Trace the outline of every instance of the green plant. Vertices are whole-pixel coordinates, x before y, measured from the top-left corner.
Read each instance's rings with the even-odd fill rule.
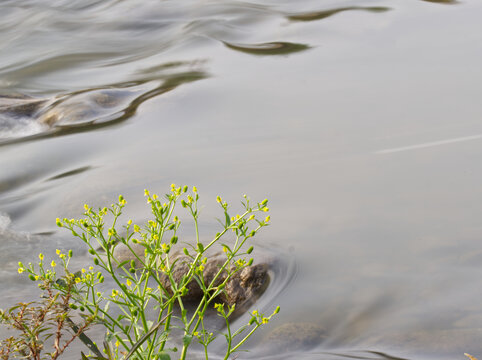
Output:
[[[224,219],[220,222],[223,229],[207,242],[201,242],[198,220],[199,214],[198,204],[199,196],[195,186],[189,195],[187,186],[177,188],[173,183],[170,193],[161,201],[157,195],[144,191],[153,216],[143,227],[129,221],[120,228],[119,221],[127,201],[120,195],[118,203],[95,211],[85,204],[84,219],[57,219],[57,225],[69,230],[86,244],[94,260],[91,266],[74,274],[68,268],[71,251],[65,254],[57,250],[64,272],[62,279],[58,278],[55,269],[57,265],[53,260],[49,271],[44,271],[42,253],[38,272],[32,264],[26,267],[20,264],[19,272],[27,272],[32,280],[46,283],[64,296],[68,295],[75,301],[68,304],[70,310],[76,310],[87,319],[94,319],[106,328],[103,356],[95,346],[90,348],[95,354],[90,356],[99,359],[111,359],[130,358],[142,360],[158,359],[162,360],[169,359],[171,353],[178,350],[172,344],[173,330],[177,328],[182,330],[182,346],[179,357],[184,360],[191,342],[197,341],[204,349],[206,359],[208,359],[208,345],[218,336],[204,325],[207,310],[214,305],[218,313],[226,322],[226,345],[225,359],[240,348],[253,333],[279,311],[278,306],[271,315],[265,316],[254,310],[249,323],[233,331],[228,318],[236,308],[234,303],[225,311],[223,303],[215,303],[228,282],[236,272],[252,264],[253,260],[243,258],[254,250],[246,244],[262,228],[268,225],[271,217],[258,218],[258,214],[269,211],[266,199],[252,206],[248,197],[244,196],[242,213],[234,216],[229,215],[228,204],[217,196],[217,201],[222,208]],[[177,235],[182,221],[174,212],[179,203],[193,219],[195,243],[181,246]],[[221,247],[226,257],[208,282],[203,275],[207,259],[206,252],[217,246]],[[188,310],[184,299],[194,281],[202,291],[201,300]],[[174,269],[179,258],[175,250],[179,249],[189,260],[187,269],[181,278],[175,276]],[[116,257],[115,249],[120,246],[127,250],[131,258],[122,260]],[[232,242],[221,241],[232,234]]]
[[[50,269],[46,271],[43,266],[43,256],[41,254],[39,268],[41,275],[30,274],[33,281],[41,279],[39,287],[43,292],[42,300],[38,302],[20,303],[4,312],[0,310],[0,321],[18,333],[16,337],[12,336],[2,341],[0,351],[0,358],[4,360],[11,356],[38,360],[43,359],[57,359],[74,340],[79,337],[89,344],[88,340],[83,333],[95,319],[95,313],[87,316],[83,316],[82,323],[77,325],[72,322],[71,318],[74,282],[74,276],[65,276],[62,285],[62,291],[53,288],[53,273]],[[45,348],[48,344],[52,347],[52,351],[46,353]],[[20,263],[19,272],[23,272],[24,266]]]

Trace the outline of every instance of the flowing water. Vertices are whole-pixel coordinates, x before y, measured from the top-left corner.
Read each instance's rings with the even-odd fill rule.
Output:
[[[50,256],[57,249],[74,249],[79,265],[89,257],[82,245],[55,226],[55,217],[80,217],[85,202],[96,207],[111,203],[121,193],[127,198],[129,216],[139,223],[149,216],[142,189],[165,193],[171,183],[197,185],[203,199],[202,237],[207,238],[216,232],[217,194],[236,205],[244,192],[254,199],[270,198],[272,224],[255,242],[257,248],[283,260],[288,265],[278,271],[277,278],[256,306],[267,313],[279,304],[283,311],[250,345],[251,353],[241,353],[239,358],[358,359],[463,359],[464,352],[482,356],[482,127],[482,67],[482,2],[475,0],[254,0],[250,2],[229,0],[1,0],[0,5],[0,262],[2,307],[36,295],[36,288],[16,272],[17,261],[33,261],[40,251]],[[323,327],[326,335],[320,343],[296,347],[282,354],[257,352],[270,330],[287,323],[310,323]]]

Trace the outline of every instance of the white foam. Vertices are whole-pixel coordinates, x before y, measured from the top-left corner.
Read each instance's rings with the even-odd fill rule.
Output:
[[[9,124],[10,125],[2,128],[0,125],[0,140],[3,140],[15,138],[20,138],[29,136],[41,133],[46,130],[47,127],[44,125],[32,120],[19,119],[11,120],[17,122],[15,125]]]
[[[6,214],[0,213],[0,233],[3,233],[7,228],[10,225],[11,221],[10,217]]]

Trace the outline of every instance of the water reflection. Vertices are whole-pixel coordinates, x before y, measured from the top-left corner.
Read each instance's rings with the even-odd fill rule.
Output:
[[[422,1],[434,3],[443,4],[457,4],[461,3],[457,0],[420,0]]]

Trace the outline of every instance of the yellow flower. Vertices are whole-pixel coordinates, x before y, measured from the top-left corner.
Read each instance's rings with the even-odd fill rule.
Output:
[[[193,333],[193,336],[197,337],[199,334],[197,331]]]
[[[83,267],[81,270],[82,273],[85,273],[86,271]]]
[[[126,285],[130,287],[132,284],[132,283],[128,278],[126,281]]]
[[[269,319],[267,318],[263,318],[262,321],[263,324],[267,324],[269,321]]]
[[[270,216],[268,215],[265,219],[265,221],[266,223],[270,221]]]
[[[166,251],[168,248],[167,244],[163,243],[162,242],[161,247],[162,251]]]
[[[51,265],[51,267],[55,267],[57,264],[56,265],[55,261],[52,260]]]
[[[198,191],[196,186],[193,186],[193,192],[195,193],[199,192]]]
[[[255,310],[252,312],[253,316],[258,316],[259,314],[257,310]]]
[[[149,192],[146,188],[144,191],[144,195],[147,196],[149,196]]]
[[[44,256],[41,252],[38,256],[41,261],[44,259]]]
[[[56,254],[59,255],[60,255],[61,251],[58,249],[56,249]]]
[[[89,210],[89,206],[86,204],[84,204],[84,208],[87,212]]]
[[[248,219],[248,221],[250,221],[254,219],[255,217],[255,216],[253,213]]]
[[[222,201],[221,197],[219,196],[218,195],[216,199],[218,203],[221,203]]]
[[[198,270],[202,272],[204,270],[204,266],[202,265],[201,264],[198,268]]]
[[[262,210],[262,211],[267,212],[269,211],[269,208],[268,207],[264,207]]]
[[[130,226],[132,224],[132,220],[128,220],[127,224]]]
[[[158,195],[157,194],[153,194],[152,199],[153,197],[153,201],[154,200],[158,199]]]
[[[18,268],[18,273],[20,274],[24,272],[26,270],[23,268]]]
[[[77,277],[76,276],[75,281],[76,283],[80,283],[81,281],[81,279]]]
[[[116,297],[118,294],[119,293],[118,290],[114,289],[112,291],[112,297]]]
[[[140,231],[140,227],[138,225],[134,225],[134,230],[135,232],[139,232]]]
[[[90,271],[93,271],[93,267],[91,265],[89,268]]]

